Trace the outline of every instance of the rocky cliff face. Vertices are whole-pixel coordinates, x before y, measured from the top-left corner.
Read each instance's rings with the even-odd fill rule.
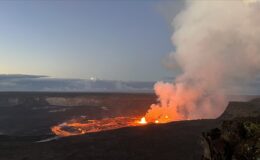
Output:
[[[258,117],[256,116],[260,115],[260,98],[256,98],[248,102],[230,102],[227,107],[223,114],[218,118],[222,120],[232,119],[238,117]]]
[[[46,100],[50,105],[61,106],[71,106],[69,107],[75,106],[92,105],[98,105],[100,104],[100,100],[95,99],[97,98],[91,97],[76,97],[72,98],[68,97],[47,97]]]
[[[255,99],[249,102],[231,102],[228,106],[226,110],[220,118],[219,118],[222,122],[221,127],[213,129],[210,131],[202,134],[203,139],[202,143],[204,148],[204,153],[201,160],[260,160],[260,99]]]
[[[241,118],[233,120],[224,121],[221,127],[213,129],[207,133],[203,133],[203,139],[204,151],[203,160],[260,160],[260,117],[256,117],[254,118]]]
[[[10,107],[15,106],[19,104],[19,99],[14,97],[15,98],[0,98],[0,106],[5,107]]]
[[[45,105],[52,106],[70,107],[81,106],[132,106],[130,107],[145,105],[149,105],[155,101],[155,96],[152,94],[144,94],[138,93],[134,94],[130,93],[38,93],[31,93],[0,93],[0,107],[5,107],[28,106],[47,106]]]

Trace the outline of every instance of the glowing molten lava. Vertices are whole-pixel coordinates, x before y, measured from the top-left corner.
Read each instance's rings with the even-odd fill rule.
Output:
[[[151,121],[147,121],[145,116],[141,118],[125,117],[120,117],[108,118],[97,120],[87,120],[84,118],[74,119],[63,123],[52,127],[51,129],[54,134],[58,136],[63,137],[77,135],[90,133],[103,131],[121,128],[125,127],[138,126],[154,123],[154,124],[165,123],[170,121],[169,117],[167,115],[162,118]]]
[[[175,120],[170,119],[168,115],[162,116],[155,116],[151,117],[151,116],[146,114],[146,116],[141,118],[142,119],[138,122],[141,124],[153,123],[157,124],[162,123],[167,123]]]
[[[142,117],[140,121],[137,123],[142,124],[147,124],[147,122],[145,118],[146,117]]]
[[[138,126],[147,125],[145,124],[153,123],[157,124],[160,123],[164,123],[168,121],[160,121],[161,119],[160,120],[148,121],[147,122],[146,117],[139,118],[127,117],[115,117],[113,118],[108,118],[97,120],[87,120],[84,118],[74,119],[63,123],[52,127],[51,129],[54,134],[61,137],[77,135],[90,133],[103,131],[121,128],[125,127]],[[163,118],[168,119],[168,115]]]
[[[115,129],[126,127],[134,126],[138,126],[147,124],[145,117],[141,118],[142,119],[137,118],[127,117],[116,117],[112,118],[108,118],[97,120],[87,120],[83,118],[75,119],[66,122],[52,127],[51,129],[54,134],[61,137],[77,135],[89,133],[97,132]]]

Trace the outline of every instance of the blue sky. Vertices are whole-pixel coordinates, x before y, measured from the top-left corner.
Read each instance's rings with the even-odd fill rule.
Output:
[[[154,81],[163,79],[173,75],[163,66],[162,61],[173,49],[170,38],[171,38],[172,31],[166,16],[162,11],[163,7],[167,6],[168,1],[145,0],[121,1],[117,0],[105,1],[101,0],[95,1],[88,1],[0,1],[0,7],[0,74],[23,74],[46,75],[61,78],[83,78],[96,77],[102,79],[132,81]]]

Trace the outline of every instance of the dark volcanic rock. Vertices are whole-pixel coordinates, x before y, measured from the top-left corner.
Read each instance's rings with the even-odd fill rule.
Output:
[[[233,102],[229,103],[228,107],[219,119],[222,120],[222,124],[220,128],[216,128],[206,133],[203,133],[203,141],[204,151],[203,160],[260,160],[260,98],[246,102]]]
[[[227,107],[223,114],[218,118],[222,120],[232,119],[238,117],[258,117],[256,116],[260,115],[260,98],[256,98],[248,102],[230,102]]]
[[[240,118],[232,120],[224,121],[220,129],[216,128],[207,133],[203,133],[204,141],[204,151],[203,160],[260,160],[260,116],[255,118]]]
[[[155,125],[150,125],[138,127],[123,128],[109,131],[77,136],[63,138],[53,141],[42,143],[33,143],[27,140],[27,143],[21,139],[7,143],[0,142],[0,159],[3,160],[50,160],[129,160],[188,160],[199,159],[203,149],[200,146],[200,138],[201,132],[217,125],[215,120],[198,120],[196,121],[189,121],[175,122],[167,124]]]

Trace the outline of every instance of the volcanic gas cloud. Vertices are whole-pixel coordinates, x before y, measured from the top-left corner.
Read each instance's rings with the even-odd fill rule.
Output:
[[[207,118],[213,118],[218,116],[223,110],[227,101],[225,94],[230,93],[234,93],[239,94],[243,89],[243,85],[253,80],[259,72],[260,67],[260,4],[257,0],[251,1],[231,0],[205,1],[186,1],[186,6],[173,20],[174,33],[172,37],[172,42],[176,49],[174,52],[169,55],[169,64],[172,66],[178,66],[182,69],[182,74],[178,76],[173,83],[157,82],[154,87],[156,95],[158,96],[158,104],[151,105],[150,109],[145,116],[148,122],[156,120],[164,122],[179,120]]]
[[[158,97],[158,104],[152,104],[146,115],[140,121],[134,122],[137,118],[114,118],[92,121],[85,124],[71,123],[64,123],[52,128],[55,134],[63,136],[71,135],[71,128],[73,131],[73,135],[99,131],[129,126],[134,126],[149,123],[164,123],[172,121],[193,119],[210,118],[214,118],[221,114],[227,102],[226,94],[234,93],[239,94],[244,90],[244,86],[255,79],[260,72],[260,3],[257,1],[249,0],[245,1],[239,0],[208,0],[202,1],[186,1],[186,6],[173,20],[174,33],[172,37],[172,42],[176,50],[170,54],[168,58],[169,59],[168,66],[178,66],[183,72],[171,83],[157,82],[154,87],[155,92]]]

